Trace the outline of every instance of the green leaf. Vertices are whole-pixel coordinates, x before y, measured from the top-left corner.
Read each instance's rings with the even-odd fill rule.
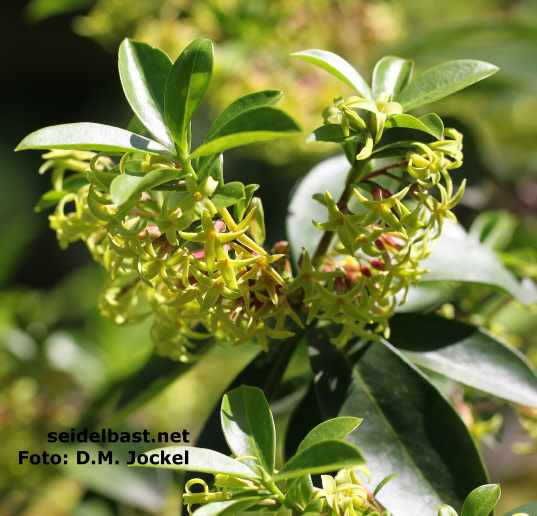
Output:
[[[414,79],[392,99],[402,105],[405,112],[436,101],[471,85],[497,72],[499,67],[480,61],[464,59],[446,62],[429,69]]]
[[[451,506],[447,505],[443,505],[439,508],[438,512],[438,516],[458,516],[458,514]]]
[[[351,87],[364,98],[373,99],[370,87],[352,65],[338,55],[327,51],[315,49],[312,49],[291,54],[291,55],[309,62],[325,70]]]
[[[306,141],[307,143],[316,142],[345,143],[350,142],[365,141],[365,138],[355,135],[345,136],[340,124],[327,124],[315,129],[308,137]]]
[[[431,272],[423,275],[421,281],[425,282],[443,280],[486,284],[502,291],[512,296],[523,304],[529,305],[537,301],[537,288],[529,281],[521,284],[516,278],[502,263],[495,253],[489,248],[467,234],[461,226],[445,221],[441,234],[430,256],[421,263],[420,267]]]
[[[128,201],[133,199],[138,196],[143,192],[174,179],[178,177],[180,171],[172,168],[161,168],[149,172],[143,176],[137,176],[126,174],[119,174],[111,183],[110,188],[110,192],[112,200],[117,206],[120,206]]]
[[[234,205],[241,200],[245,198],[245,188],[242,182],[230,182],[218,188],[215,195],[210,199],[218,210],[219,209]]]
[[[287,480],[286,485],[286,495],[303,506],[306,506],[311,498],[311,496],[314,492],[313,484],[311,479],[311,475],[307,474],[302,476],[292,478]]]
[[[287,462],[273,478],[277,481],[290,478],[298,477],[309,474],[314,474],[323,473],[365,464],[365,460],[359,450],[354,445],[339,439],[328,439],[314,444],[298,453]]]
[[[263,390],[266,398],[270,401],[274,399],[279,388],[284,374],[299,342],[303,339],[304,333],[303,329],[297,329],[293,337],[283,340],[277,340],[270,343],[268,351],[259,353],[237,376],[231,383],[225,391],[229,391],[243,385],[256,386]],[[227,453],[228,447],[220,428],[221,419],[220,414],[220,407],[218,406],[212,412],[200,434],[197,445]]]
[[[324,194],[325,189],[329,190],[333,197],[337,199],[342,193],[346,177],[349,171],[349,164],[344,156],[338,156],[324,161],[317,165],[298,183],[292,195],[288,210],[288,215],[286,221],[287,239],[290,243],[292,255],[296,262],[302,254],[302,247],[306,248],[310,255],[314,252],[322,235],[322,231],[313,225],[312,220],[320,221],[326,220],[327,214],[326,208],[313,199],[313,195],[319,193]]]
[[[138,118],[153,136],[157,140],[167,147],[173,149],[173,141],[170,133],[166,125],[164,113],[164,99],[166,82],[172,68],[172,61],[164,52],[149,45],[141,42],[125,39],[122,43],[119,50],[119,70],[122,86],[129,104]]]
[[[375,66],[373,73],[372,82],[373,98],[377,98],[383,92],[390,94],[393,96],[400,92],[408,83],[412,74],[414,62],[412,61],[393,56],[386,56],[379,60]]]
[[[529,516],[537,516],[537,502],[535,502],[517,508],[504,515],[505,516],[514,516],[517,514],[521,513],[525,513]]]
[[[501,492],[499,484],[489,484],[478,487],[469,494],[464,504],[462,511],[461,516],[489,516],[499,500]]]
[[[394,115],[387,119],[385,125],[385,129],[396,127],[408,128],[422,131],[432,135],[439,140],[443,138],[444,126],[442,121],[439,116],[433,113],[431,113],[418,118],[416,118],[411,115],[403,114]]]
[[[321,499],[317,499],[312,501],[306,506],[305,510],[302,514],[302,516],[317,516],[321,514],[322,512],[323,502]]]
[[[198,108],[208,88],[212,73],[213,65],[213,50],[212,41],[205,39],[197,39],[187,46],[173,65],[166,84],[164,108],[166,122],[173,138],[186,155],[189,150],[187,146],[187,131],[193,115]]]
[[[359,341],[346,350],[337,350],[329,341],[327,330],[316,330],[309,333],[311,366],[316,374],[316,389],[322,414],[326,418],[341,416],[365,417],[360,430],[351,434],[347,439],[358,446],[368,460],[368,468],[373,478],[380,479],[397,472],[399,477],[385,485],[378,495],[379,501],[395,516],[408,515],[408,507],[412,507],[412,514],[430,514],[432,509],[446,503],[460,509],[467,494],[476,487],[487,483],[487,475],[474,442],[466,427],[448,400],[444,398],[425,376],[388,343],[382,341],[370,342]]]
[[[330,439],[343,439],[359,426],[363,419],[355,417],[338,417],[324,422],[312,429],[302,441],[296,451],[299,452],[315,443]]]
[[[221,421],[226,440],[231,450],[237,457],[252,456],[258,460],[244,459],[243,463],[262,476],[261,469],[270,475],[274,473],[275,455],[275,432],[274,423],[270,409],[262,390],[256,387],[241,386],[227,393],[223,398],[221,410]]]
[[[233,499],[217,502],[213,502],[203,505],[194,511],[195,516],[233,516],[249,509],[264,499],[264,497],[246,497],[242,498]]]
[[[22,140],[16,148],[15,151],[30,149],[67,149],[88,150],[110,152],[130,152],[135,151],[174,158],[174,153],[160,144],[147,138],[119,128],[90,122],[81,122],[83,123],[66,124],[44,128],[32,133]]]
[[[230,123],[239,116],[255,108],[265,106],[274,106],[283,97],[283,92],[276,90],[265,90],[252,93],[239,98],[233,102],[221,113],[212,126],[205,139],[205,142],[211,141],[220,136],[230,134],[224,127]]]
[[[224,186],[223,171],[223,155],[217,156],[204,156],[199,159],[198,175],[198,179],[200,182],[210,176],[218,182],[220,186]]]
[[[435,315],[415,314],[396,314],[390,321],[390,343],[402,350],[407,358],[417,365],[498,397],[523,405],[537,408],[537,375],[533,366],[522,353],[485,330],[481,330],[470,325]]]
[[[188,158],[193,159],[198,157],[222,153],[225,150],[255,142],[263,141],[286,136],[294,136],[301,133],[301,129],[297,122],[283,111],[269,106],[260,106],[240,113],[219,129],[218,136],[203,144],[194,151]]]
[[[191,471],[214,474],[225,474],[247,479],[258,479],[261,477],[241,462],[213,450],[186,446],[175,446],[152,450],[143,453],[148,457],[155,456],[160,458],[161,454],[168,456],[181,455],[183,464],[151,464],[148,460],[146,464],[142,464],[137,461],[132,466],[136,466],[167,469],[182,471]],[[188,453],[188,464],[187,462],[185,453]]]

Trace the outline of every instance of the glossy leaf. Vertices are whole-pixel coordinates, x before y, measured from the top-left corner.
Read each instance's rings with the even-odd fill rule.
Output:
[[[198,108],[208,88],[212,73],[213,63],[213,50],[212,41],[205,39],[197,39],[187,46],[173,65],[166,84],[165,93],[165,119],[174,140],[185,154],[188,153],[187,144],[187,133],[190,121],[193,115]]]
[[[400,92],[408,83],[412,74],[414,62],[412,61],[393,56],[386,56],[379,60],[375,66],[373,73],[372,82],[373,98],[377,98],[380,94],[384,92],[393,96]]]
[[[242,385],[256,386],[263,390],[266,398],[270,401],[274,399],[279,388],[284,374],[289,362],[295,351],[298,344],[303,338],[303,330],[298,329],[293,337],[283,340],[277,340],[270,343],[268,351],[259,353],[236,377],[224,392],[227,392]],[[221,428],[220,403],[212,412],[201,432],[196,445],[227,453],[229,448],[222,434]]]
[[[118,206],[123,204],[139,195],[143,192],[174,179],[178,177],[180,171],[172,168],[161,168],[149,172],[143,176],[138,176],[127,174],[120,174],[111,182],[110,191],[112,201]]]
[[[205,139],[205,143],[219,137],[230,133],[224,128],[236,118],[253,109],[264,106],[274,106],[283,97],[283,92],[276,90],[266,90],[248,94],[234,101],[221,113],[212,126]]]
[[[38,149],[70,149],[112,152],[130,152],[135,151],[174,158],[174,153],[155,141],[119,128],[90,122],[81,122],[83,123],[66,124],[44,128],[32,133],[22,140],[15,150]]]
[[[232,206],[240,200],[245,198],[245,189],[244,185],[240,182],[230,182],[218,188],[215,195],[210,199],[218,210],[219,209],[226,207]]]
[[[172,68],[172,61],[164,52],[145,43],[125,39],[122,43],[119,50],[119,71],[122,85],[127,99],[134,112],[143,125],[149,130],[153,137],[167,147],[173,149],[173,141],[166,125],[164,113],[164,97],[167,78]]]
[[[197,516],[233,516],[247,510],[263,500],[263,497],[246,497],[242,498],[233,499],[205,504],[201,506],[193,513]]]
[[[498,67],[482,61],[464,59],[446,62],[430,68],[414,79],[392,99],[402,105],[405,112],[436,101],[471,85],[497,72]]]
[[[275,457],[275,429],[271,411],[261,388],[241,386],[225,394],[222,402],[221,413],[222,428],[227,442],[231,450],[237,457],[252,456],[258,460],[244,458],[243,463],[260,474],[260,468],[272,475],[274,471]]]
[[[388,118],[385,124],[385,129],[396,127],[400,127],[418,130],[430,134],[439,140],[443,138],[444,128],[443,122],[438,115],[431,113],[418,118],[413,117],[412,115],[404,114],[395,115]]]
[[[304,449],[289,460],[279,471],[273,478],[277,481],[290,478],[298,477],[309,474],[325,473],[351,467],[365,464],[365,460],[359,450],[353,445],[345,441],[337,439],[328,439],[314,444]]]
[[[303,514],[303,516],[317,516],[321,514],[322,514],[323,501],[321,499],[317,499],[308,503]]]
[[[354,417],[338,417],[324,422],[312,429],[299,445],[297,452],[299,452],[315,443],[330,439],[343,439],[359,426],[363,419]]]
[[[477,488],[470,493],[464,503],[461,516],[489,516],[499,500],[501,492],[499,484],[487,484],[489,485],[484,485]]]
[[[343,131],[340,124],[327,124],[315,129],[308,137],[306,141],[307,143],[318,142],[342,143],[362,141],[365,141],[365,138],[352,134],[346,137]]]
[[[458,516],[458,514],[451,506],[447,505],[443,505],[439,508],[438,512],[438,516]]]
[[[198,176],[198,180],[201,182],[209,176],[218,181],[220,186],[223,186],[224,182],[223,175],[223,155],[218,156],[202,157],[199,159]]]
[[[247,479],[257,479],[261,478],[243,463],[213,450],[186,446],[175,446],[152,450],[143,453],[148,457],[155,456],[160,457],[162,452],[167,456],[181,455],[185,463],[185,452],[188,452],[188,463],[180,464],[160,464],[156,465],[152,464],[148,461],[144,464],[137,462],[132,466],[160,468],[181,471],[191,471],[214,474],[225,474]]]
[[[286,487],[286,495],[303,506],[306,506],[309,502],[314,491],[311,475],[307,474],[302,476],[295,477],[287,480]]]
[[[390,342],[404,352],[405,356],[417,365],[498,397],[520,404],[537,408],[537,375],[534,367],[522,353],[490,333],[467,324],[434,315],[408,314],[396,314],[390,321]]]
[[[461,226],[445,221],[441,236],[437,241],[431,255],[421,263],[420,267],[431,272],[422,276],[422,282],[442,280],[485,284],[498,289],[514,297],[520,302],[528,305],[537,301],[537,288],[529,281],[521,284],[516,278],[502,263],[495,253],[489,248],[467,234]]]
[[[487,483],[487,476],[474,442],[466,427],[448,400],[443,397],[427,378],[390,345],[382,341],[356,343],[346,351],[336,349],[329,341],[330,334],[317,330],[309,334],[312,367],[316,375],[316,389],[321,411],[326,419],[341,416],[363,417],[364,421],[357,432],[352,433],[347,439],[359,447],[368,461],[367,465],[373,479],[380,479],[397,472],[399,477],[385,485],[378,495],[379,501],[395,516],[407,516],[409,506],[414,514],[427,514],[446,503],[459,510],[468,493],[476,487]]]
[[[221,153],[228,149],[256,142],[264,141],[285,136],[295,136],[301,132],[300,127],[295,120],[281,110],[268,106],[260,106],[243,112],[231,119],[218,130],[218,136],[203,144],[194,151],[189,157],[191,159]]]
[[[514,516],[519,513],[525,513],[529,516],[537,516],[537,502],[535,502],[517,508],[512,511],[511,511],[504,515],[505,516]]]
[[[291,54],[291,55],[309,62],[325,70],[351,87],[364,98],[373,99],[370,87],[352,65],[338,55],[327,51],[315,49],[312,49]]]

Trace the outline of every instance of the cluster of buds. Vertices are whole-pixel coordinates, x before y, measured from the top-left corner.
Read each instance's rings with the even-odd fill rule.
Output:
[[[381,93],[376,101],[366,99],[356,96],[352,96],[345,99],[342,98],[334,99],[334,104],[326,108],[322,113],[325,125],[332,124],[339,124],[345,136],[349,136],[351,129],[358,133],[362,134],[365,139],[365,143],[361,151],[357,154],[356,159],[361,160],[369,158],[371,154],[374,144],[378,143],[382,136],[386,120],[391,116],[403,113],[403,108],[399,103],[390,101],[392,97],[387,93]],[[365,110],[367,116],[360,112]],[[367,122],[363,119],[369,117]]]
[[[192,515],[192,505],[205,505],[214,502],[229,500],[236,496],[244,495],[248,496],[253,494],[266,495],[267,499],[262,504],[268,506],[277,504],[270,498],[271,494],[263,485],[255,481],[232,476],[224,474],[216,474],[211,489],[205,481],[199,478],[195,478],[186,483],[183,498],[183,505],[187,506],[188,513]],[[192,488],[193,486],[197,486],[193,492]],[[236,459],[240,461],[240,457]]]
[[[93,256],[111,274],[99,296],[99,304],[102,312],[119,324],[137,322],[152,314],[156,318],[151,332],[158,351],[181,360],[190,360],[190,339],[207,338],[210,333],[222,341],[237,344],[250,342],[267,349],[267,338],[284,338],[293,334],[283,327],[288,316],[302,324],[282,292],[289,269],[283,254],[270,254],[261,246],[259,226],[264,223],[259,216],[259,201],[255,200],[243,209],[240,220],[236,220],[225,207],[217,208],[211,200],[220,184],[210,176],[200,181],[187,174],[156,189],[149,188],[131,202],[118,206],[112,200],[110,183],[128,168],[146,174],[155,170],[177,169],[177,164],[162,158],[123,155],[118,165],[114,165],[111,159],[99,154],[55,151],[46,155],[49,167],[58,170],[55,188],[63,196],[50,220],[63,246],[80,239],[85,241]],[[74,192],[66,192],[62,178],[66,169],[88,180]],[[74,202],[74,210],[66,214],[66,204]]]
[[[337,239],[332,251],[320,257],[318,262],[313,264],[307,252],[303,253],[300,273],[286,289],[291,292],[301,288],[304,292],[303,301],[308,308],[308,323],[315,317],[330,320],[341,325],[341,331],[331,342],[343,347],[351,336],[371,338],[389,335],[389,321],[397,305],[405,302],[409,288],[416,285],[426,271],[420,268],[420,262],[430,254],[435,239],[439,236],[445,219],[457,222],[452,210],[464,193],[465,180],[455,194],[449,170],[460,166],[462,162],[462,135],[454,129],[446,129],[446,139],[427,144],[417,142],[398,165],[405,165],[411,179],[397,178],[404,186],[397,194],[381,187],[372,180],[380,174],[365,176],[353,191],[357,209],[354,214],[346,203],[336,203],[327,190],[323,200],[328,212],[328,220],[321,223],[313,222],[322,231],[335,233]],[[371,187],[370,197],[363,189],[367,184]],[[438,193],[436,197],[430,192],[434,187]]]
[[[322,500],[322,507],[321,513],[331,516],[390,516],[389,512],[381,508],[375,499],[375,495],[371,492],[364,481],[358,476],[358,472],[362,472],[367,478],[369,483],[371,479],[368,470],[364,465],[359,467],[340,470],[335,477],[327,475],[322,475],[322,489],[315,488],[309,501]],[[271,489],[258,482],[222,474],[216,474],[211,488],[204,480],[197,478],[191,480],[186,484],[183,496],[183,504],[187,506],[188,513],[192,515],[192,506],[201,505],[256,495],[267,496],[260,504],[273,509],[278,503],[282,503],[282,492],[276,499]]]
[[[368,469],[364,466],[340,470],[335,477],[328,475],[321,475],[323,489],[316,490],[312,496],[312,499],[322,499],[326,507],[324,508],[329,516],[390,516],[389,511],[382,509],[376,501],[373,494],[362,480],[357,473],[359,471],[365,474],[369,482],[371,481]]]

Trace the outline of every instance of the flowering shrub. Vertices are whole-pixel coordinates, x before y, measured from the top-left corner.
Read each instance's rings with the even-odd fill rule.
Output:
[[[414,364],[516,403],[537,407],[537,377],[524,358],[497,339],[466,324],[429,315],[394,314],[427,271],[421,264],[441,236],[445,221],[457,222],[452,211],[464,194],[465,180],[455,189],[451,172],[462,166],[462,135],[431,112],[418,118],[407,113],[453,93],[498,71],[493,65],[473,60],[453,61],[436,66],[411,81],[413,62],[390,56],[377,62],[370,87],[350,64],[330,51],[308,50],[294,55],[326,70],[355,91],[351,97],[339,97],[321,113],[325,122],[307,140],[340,144],[350,165],[338,200],[328,189],[313,196],[323,207],[324,219],[313,223],[318,231],[315,248],[296,253],[296,243],[278,242],[270,251],[265,246],[264,208],[254,193],[258,186],[224,181],[222,154],[230,148],[300,134],[296,120],[274,106],[283,94],[272,89],[249,94],[231,103],[214,122],[202,144],[193,149],[191,122],[209,86],[213,67],[212,42],[198,38],[172,63],[166,54],[143,43],[126,40],[119,50],[119,68],[123,89],[135,115],[127,130],[88,122],[44,128],[26,137],[16,149],[48,149],[41,172],[52,169],[53,189],[41,198],[38,208],[57,206],[50,220],[62,247],[81,239],[109,275],[98,299],[102,313],[121,325],[154,316],[152,335],[157,352],[186,363],[198,357],[206,342],[236,345],[246,343],[264,350],[238,379],[243,383],[280,386],[288,360],[304,338],[308,342],[312,374],[308,394],[296,408],[324,420],[298,446],[295,454],[276,472],[274,431],[257,438],[250,425],[273,426],[269,407],[260,391],[243,388],[224,400],[222,422],[234,459],[203,448],[192,449],[192,463],[183,469],[215,473],[213,489],[204,480],[190,480],[186,487],[185,505],[202,504],[200,515],[238,512],[258,506],[286,512],[372,515],[423,513],[446,502],[460,509],[468,493],[489,482],[478,452],[463,421],[429,376],[417,369]],[[497,487],[486,485],[464,504],[462,516],[488,514],[500,496]],[[376,497],[355,472],[359,469],[375,479],[401,475]],[[322,475],[322,488],[314,488],[310,474],[341,470],[336,476]],[[358,413],[366,416],[363,434],[354,432]],[[454,514],[455,508],[443,506],[438,514]],[[286,480],[286,495],[275,484]],[[516,389],[509,378],[518,378]]]

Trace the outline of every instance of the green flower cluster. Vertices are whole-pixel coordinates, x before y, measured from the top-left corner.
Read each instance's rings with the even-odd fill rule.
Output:
[[[37,208],[57,206],[49,221],[63,247],[80,239],[86,243],[94,259],[110,274],[98,298],[101,312],[119,324],[133,323],[154,315],[152,334],[158,352],[185,361],[194,359],[192,340],[214,337],[216,342],[233,345],[248,343],[267,349],[268,340],[292,337],[291,328],[319,320],[341,326],[332,343],[343,347],[351,336],[374,338],[389,334],[388,320],[424,272],[419,266],[440,234],[444,220],[457,221],[452,211],[463,195],[465,181],[455,193],[450,172],[462,165],[462,135],[454,129],[445,129],[442,120],[433,113],[417,118],[403,113],[458,90],[461,84],[437,86],[444,73],[437,67],[411,83],[412,61],[390,56],[376,63],[371,87],[340,56],[321,50],[307,50],[294,55],[325,69],[354,88],[356,95],[338,99],[323,111],[324,124],[308,140],[341,143],[351,166],[342,196],[337,203],[328,191],[316,198],[326,206],[329,220],[314,223],[324,234],[312,258],[304,251],[294,278],[285,241],[270,252],[263,248],[265,233],[262,203],[252,195],[258,186],[224,182],[222,152],[235,146],[298,134],[301,128],[291,117],[274,107],[283,94],[275,89],[256,92],[237,99],[220,114],[200,146],[191,150],[191,120],[209,86],[214,54],[210,40],[193,40],[174,63],[163,53],[143,43],[126,40],[119,49],[120,76],[125,94],[136,115],[130,125],[134,132],[93,123],[70,124],[41,129],[25,138],[16,149],[51,149],[40,172],[52,170],[53,189],[42,197]],[[377,147],[386,131],[397,127],[426,132],[425,138]],[[496,67],[471,61],[463,63],[471,73],[466,86],[496,71]],[[396,158],[390,165],[374,170],[375,162]],[[150,133],[155,141],[140,135]],[[387,172],[394,167],[400,174]]]
[[[367,467],[364,465],[340,470],[335,477],[328,475],[321,475],[322,483],[322,489],[314,488],[310,498],[310,503],[318,500],[322,503],[317,509],[320,514],[327,514],[331,516],[390,516],[390,512],[381,508],[375,499],[375,495],[367,487],[363,480],[358,476],[357,471],[362,472],[370,482],[371,478]],[[186,483],[183,498],[183,504],[187,506],[188,513],[192,515],[192,506],[202,505],[234,499],[234,496],[244,497],[254,495],[267,497],[262,503],[266,505],[268,509],[278,502],[270,498],[275,495],[270,489],[261,482],[241,478],[223,474],[216,474],[211,488],[203,479],[195,478]],[[377,491],[392,477],[389,477],[375,490]],[[243,460],[239,456],[238,461]]]
[[[110,276],[99,296],[101,312],[119,324],[137,322],[152,314],[155,318],[152,335],[159,352],[184,360],[191,358],[189,353],[190,339],[207,338],[209,332],[222,340],[236,344],[256,341],[263,349],[267,349],[267,338],[284,338],[293,334],[283,328],[287,315],[302,324],[281,291],[285,278],[283,254],[270,254],[260,244],[258,231],[249,231],[254,220],[257,226],[264,222],[258,217],[260,202],[257,198],[244,209],[238,222],[225,207],[218,209],[212,201],[219,184],[211,175],[200,181],[185,171],[178,178],[143,192],[136,201],[123,208],[114,204],[110,192],[111,182],[124,172],[125,167],[147,174],[156,170],[170,170],[177,175],[177,165],[165,158],[124,154],[116,166],[109,157],[86,152],[54,151],[45,155],[48,168],[54,168],[55,189],[62,197],[50,219],[51,227],[55,229],[62,248],[77,240],[84,240],[96,261],[109,272]],[[66,193],[64,189],[84,175],[89,182],[74,192]],[[64,182],[63,175],[67,169],[76,172]],[[200,322],[205,332],[195,331],[191,328]],[[73,203],[75,209],[66,213],[67,203]]]
[[[303,302],[308,306],[308,324],[316,317],[333,321],[343,326],[340,332],[331,342],[343,347],[351,336],[371,338],[389,335],[389,320],[396,306],[405,302],[410,287],[415,286],[426,271],[420,268],[420,262],[430,254],[435,239],[439,237],[445,218],[456,223],[456,217],[451,211],[459,202],[464,192],[465,179],[455,193],[449,171],[462,165],[462,134],[454,129],[445,129],[444,138],[428,144],[419,142],[412,143],[399,162],[357,178],[356,183],[349,183],[347,190],[354,198],[355,214],[349,207],[353,198],[336,203],[328,190],[320,200],[328,210],[328,220],[322,223],[314,222],[316,227],[335,236],[336,240],[332,250],[322,256],[313,264],[307,252],[303,253],[300,273],[288,287],[288,293],[302,288],[304,292]],[[346,106],[358,102],[352,99],[341,106],[340,115],[326,119],[330,123],[340,123],[344,132],[348,130],[345,119],[350,120]],[[404,187],[395,193],[375,183],[376,177],[389,176]],[[405,169],[410,178],[391,175],[387,170],[396,167]],[[378,114],[374,114],[367,125],[379,126]],[[356,161],[363,160],[367,142],[356,156]],[[355,127],[368,131],[364,124]],[[387,96],[383,94],[379,98],[386,100]],[[368,132],[368,141],[374,137]],[[436,197],[432,192],[434,187],[437,193]],[[372,146],[366,153],[371,155]]]

